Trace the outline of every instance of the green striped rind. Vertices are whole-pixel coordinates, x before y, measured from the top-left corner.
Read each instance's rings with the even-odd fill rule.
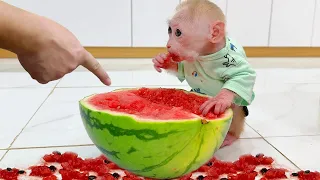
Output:
[[[142,121],[132,116],[121,114],[117,114],[106,111],[98,111],[86,103],[86,99],[92,97],[90,96],[80,101],[80,112],[86,131],[93,142],[108,158],[119,166],[140,176],[162,179],[178,177],[197,169],[211,158],[215,151],[219,149],[225,137],[230,125],[233,113],[231,109],[226,111],[226,116],[218,120],[208,121],[204,125],[200,119],[186,120],[162,121]]]

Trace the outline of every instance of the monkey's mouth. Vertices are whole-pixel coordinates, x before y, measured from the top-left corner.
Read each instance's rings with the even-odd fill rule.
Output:
[[[181,58],[179,58],[181,57],[175,54],[171,53],[170,52],[170,56],[174,62],[180,62],[184,60]]]

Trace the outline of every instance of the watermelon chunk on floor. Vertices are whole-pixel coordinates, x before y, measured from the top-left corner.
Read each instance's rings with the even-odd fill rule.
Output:
[[[57,180],[107,180],[155,180],[157,179],[142,177],[122,169],[108,159],[103,155],[96,157],[87,158],[83,159],[74,152],[66,152],[62,153],[55,151],[50,154],[45,154],[39,164],[33,165],[25,169],[20,169],[7,167],[6,169],[0,169],[0,179],[7,180]],[[304,170],[292,171],[279,166],[272,157],[259,153],[255,156],[250,154],[241,155],[235,162],[222,161],[214,157],[195,171],[178,178],[172,179],[173,180],[227,180],[254,180],[289,179],[293,180],[297,179],[302,180],[320,180],[320,173],[317,171]]]
[[[189,173],[197,169],[202,165],[207,162],[220,147],[226,135],[232,119],[233,113],[229,108],[224,114],[216,115],[211,112],[204,116],[201,115],[199,108],[209,97],[207,96],[179,89],[163,88],[136,88],[134,89],[120,89],[110,92],[90,95],[82,99],[79,103],[81,115],[85,128],[89,136],[96,146],[112,161],[120,167],[138,175],[151,178],[163,179],[180,177]]]

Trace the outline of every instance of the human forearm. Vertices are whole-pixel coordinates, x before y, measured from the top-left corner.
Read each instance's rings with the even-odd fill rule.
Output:
[[[43,25],[41,22],[43,21],[39,20],[44,17],[33,14],[21,9],[8,4],[0,0],[0,48],[6,49],[15,53],[22,53],[25,51],[31,52],[35,51],[38,45],[41,38],[38,34],[45,33],[42,29]]]
[[[71,72],[80,65],[83,66],[93,73],[106,85],[110,85],[111,81],[108,75],[94,57],[87,51],[84,48],[79,41],[70,31],[59,24],[49,19],[26,11],[10,5],[0,0],[0,47],[16,53],[19,61],[24,68],[30,75],[34,79],[35,79],[40,83],[47,83],[51,81],[56,80]]]

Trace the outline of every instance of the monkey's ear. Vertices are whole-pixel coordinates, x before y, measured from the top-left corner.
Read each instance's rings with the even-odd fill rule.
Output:
[[[225,35],[225,23],[221,21],[217,21],[213,23],[210,26],[210,30],[209,41],[214,44],[219,42],[224,39]]]

